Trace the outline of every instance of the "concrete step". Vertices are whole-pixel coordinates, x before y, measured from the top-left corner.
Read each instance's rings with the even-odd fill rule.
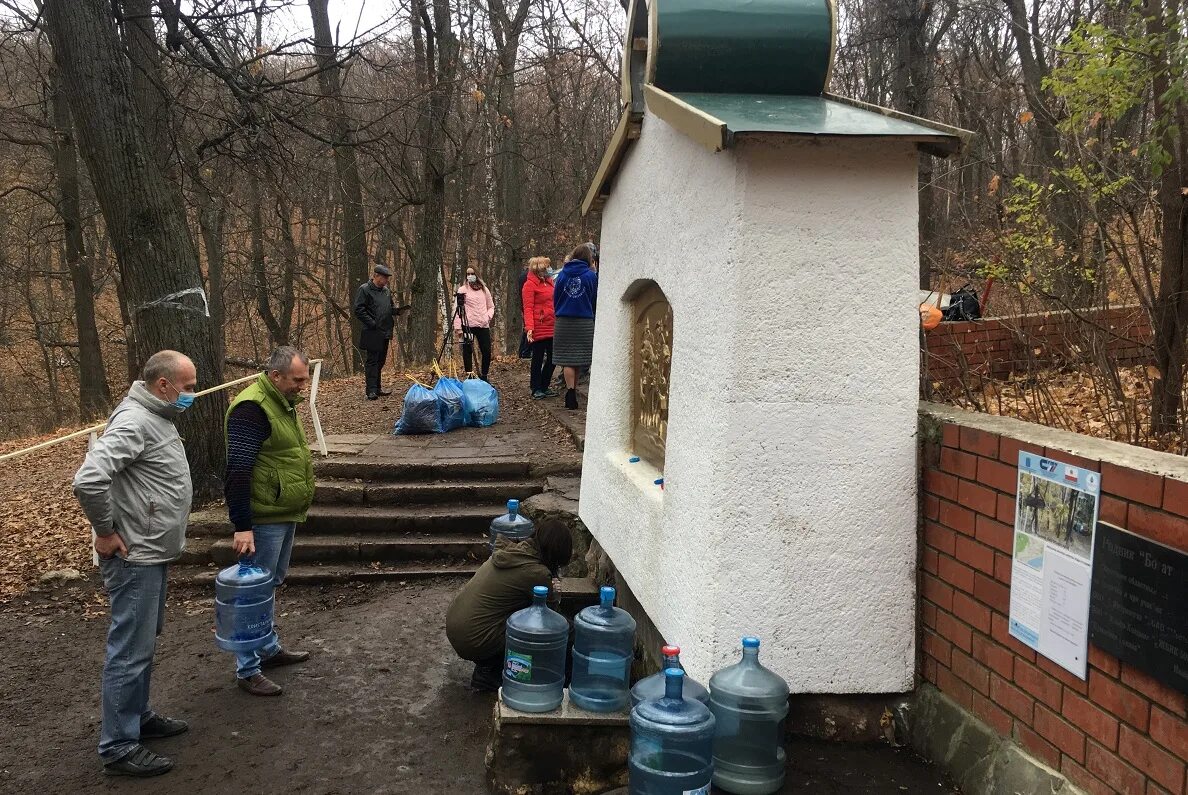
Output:
[[[304,563],[291,566],[286,577],[286,585],[299,586],[311,586],[340,584],[349,582],[392,581],[400,582],[433,579],[451,579],[461,582],[471,577],[478,568],[479,563],[441,562],[411,562],[386,565]],[[212,589],[219,567],[213,563],[205,566],[181,565],[170,567],[170,587],[181,586],[194,586]]]
[[[488,557],[487,536],[476,533],[448,533],[416,536],[388,534],[325,535],[299,532],[296,537],[291,558],[294,563],[341,563],[376,562],[387,563],[425,561],[451,561],[480,563]],[[238,559],[230,538],[224,538],[211,545],[208,559],[222,566],[230,565]]]
[[[331,457],[315,461],[315,472],[319,479],[356,479],[374,482],[419,482],[454,479],[471,480],[479,479],[520,478],[530,474],[530,463],[521,456],[496,456],[477,458],[472,457],[453,460],[448,458],[413,460],[390,458],[353,456],[349,457]]]
[[[507,512],[505,503],[387,506],[338,505],[314,505],[309,511],[306,522],[298,530],[298,537],[303,533],[317,533],[331,535],[362,533],[417,533],[486,532],[492,519]],[[224,508],[192,512],[187,532],[187,538],[227,538],[232,533]]]
[[[322,478],[317,481],[315,504],[322,506],[333,504],[375,506],[420,505],[435,503],[482,503],[503,504],[509,499],[525,500],[544,491],[544,482],[525,478],[497,480],[442,480],[430,482],[372,482],[331,478]]]
[[[459,532],[486,533],[492,519],[506,512],[506,504],[472,504],[365,507],[361,506],[315,505],[309,511],[306,522],[301,529],[308,533],[438,533]]]

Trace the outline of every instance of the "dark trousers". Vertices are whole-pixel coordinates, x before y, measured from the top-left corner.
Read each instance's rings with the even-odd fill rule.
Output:
[[[390,340],[383,340],[378,350],[364,350],[365,356],[366,390],[368,394],[378,394],[381,389],[381,381],[382,369],[386,361],[389,348]]]
[[[491,332],[489,328],[471,327],[470,331],[479,347],[481,365],[479,370],[475,371],[473,367],[473,344],[463,344],[463,357],[464,367],[467,372],[475,372],[482,380],[487,380],[489,372],[492,352]]]
[[[555,368],[552,360],[553,340],[551,337],[544,340],[537,340],[531,343],[532,354],[530,384],[533,392],[545,392],[550,388],[550,384]]]

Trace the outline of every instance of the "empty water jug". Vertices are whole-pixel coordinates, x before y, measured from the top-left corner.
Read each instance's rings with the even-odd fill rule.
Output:
[[[274,598],[273,576],[271,572],[254,564],[250,558],[221,570],[216,577],[216,643],[221,649],[237,653],[257,650],[268,646],[273,636]]]
[[[661,649],[664,661],[661,671],[638,682],[631,688],[631,698],[633,707],[646,700],[655,700],[664,697],[666,690],[666,673],[668,669],[684,670],[679,658],[680,648],[676,646],[665,646]],[[709,694],[705,687],[688,676],[686,671],[683,687],[684,698],[694,699],[708,706]]]
[[[548,587],[536,585],[533,590],[533,605],[514,613],[506,621],[506,646],[501,695],[502,701],[510,707],[525,712],[547,712],[559,707],[563,698],[569,625],[565,618],[547,607]]]
[[[766,795],[780,790],[785,776],[785,753],[783,747],[784,722],[788,709],[789,687],[783,679],[758,662],[759,638],[743,637],[743,660],[714,674],[709,682],[710,708],[717,721],[714,745],[714,785],[734,795]]]
[[[626,611],[613,606],[616,591],[613,587],[603,586],[600,590],[600,605],[584,608],[574,620],[575,632],[570,699],[577,707],[596,712],[610,712],[626,709],[629,705],[629,674],[634,652],[633,647],[636,622]]]
[[[705,704],[682,695],[682,684],[686,681],[683,670],[672,668],[662,672],[666,689],[662,698],[644,701],[633,709],[630,718],[631,745],[629,759],[629,795],[709,795],[713,768],[713,745],[715,718]]]
[[[489,530],[489,548],[493,552],[497,538],[502,536],[514,541],[522,540],[532,536],[534,532],[534,523],[529,519],[519,514],[520,506],[519,500],[512,499],[507,502],[507,513],[496,518],[491,522]]]

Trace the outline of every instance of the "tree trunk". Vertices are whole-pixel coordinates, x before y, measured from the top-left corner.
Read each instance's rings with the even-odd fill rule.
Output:
[[[130,73],[118,40],[108,0],[47,0],[44,9],[45,25],[77,128],[80,144],[119,264],[135,334],[136,358],[142,362],[159,349],[176,349],[193,359],[203,386],[221,383],[222,362],[218,359],[196,250],[190,237],[184,208],[167,182],[160,165],[146,139],[133,98]],[[218,490],[225,457],[221,419],[228,401],[222,391],[199,401],[181,420],[196,495],[213,496]]]
[[[152,0],[119,0],[125,41],[132,65],[131,73],[133,96],[148,143],[163,170],[168,170],[171,148],[168,119],[168,105],[161,83],[161,62],[152,11]]]
[[[429,362],[435,355],[438,313],[437,299],[443,264],[446,214],[446,169],[444,148],[446,141],[452,84],[457,70],[456,39],[452,33],[449,0],[432,0],[433,19],[429,19],[426,0],[414,0],[415,25],[420,24],[425,33],[423,69],[429,89],[428,101],[422,106],[421,137],[423,143],[422,188],[424,199],[421,213],[412,289],[412,314],[408,354],[414,363]]]
[[[348,276],[352,290],[367,281],[370,276],[367,257],[366,227],[360,175],[356,156],[354,124],[342,99],[341,79],[327,11],[327,0],[308,0],[314,32],[315,55],[319,69],[319,83],[321,91],[327,102],[334,144],[333,149],[339,189],[338,194],[342,210],[342,240],[348,268]],[[362,332],[361,322],[351,314],[351,336],[356,342]],[[352,365],[354,372],[362,371],[362,360],[356,349]]]
[[[105,416],[112,406],[96,322],[94,284],[89,264],[85,259],[85,248],[83,235],[77,155],[69,107],[56,70],[52,70],[50,79],[54,137],[54,156],[59,196],[58,211],[63,223],[65,264],[70,274],[73,288],[75,321],[79,346],[79,412],[83,422]]]
[[[1179,430],[1181,405],[1184,399],[1186,357],[1188,345],[1188,264],[1185,260],[1185,246],[1188,233],[1188,206],[1185,194],[1188,189],[1188,131],[1185,127],[1187,110],[1181,94],[1171,92],[1172,63],[1168,56],[1180,42],[1178,0],[1146,0],[1144,7],[1149,34],[1163,45],[1153,78],[1154,117],[1163,123],[1163,148],[1169,159],[1161,174],[1158,197],[1162,217],[1161,240],[1161,262],[1158,293],[1152,319],[1157,371],[1159,375],[1152,389],[1152,431],[1158,435]]]

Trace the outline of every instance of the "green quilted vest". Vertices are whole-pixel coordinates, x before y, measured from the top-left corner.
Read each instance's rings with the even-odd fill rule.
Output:
[[[258,404],[266,414],[271,427],[271,434],[264,442],[252,472],[251,495],[252,524],[304,522],[314,494],[314,478],[311,454],[302,425],[295,408],[276,388],[264,373],[255,382],[241,392],[231,403],[227,416],[240,403],[248,401]]]

